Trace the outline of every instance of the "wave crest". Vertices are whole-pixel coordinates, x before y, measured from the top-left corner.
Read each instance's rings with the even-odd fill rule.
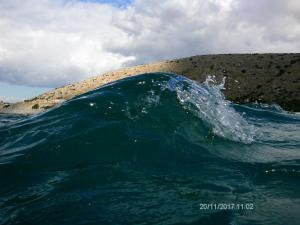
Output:
[[[203,120],[206,125],[211,128],[213,133],[218,136],[231,140],[246,143],[248,144],[254,142],[255,129],[232,107],[231,102],[226,100],[221,90],[224,89],[225,79],[218,85],[214,76],[208,76],[205,82],[201,84],[197,82],[188,79],[173,77],[170,82],[173,89],[176,85],[176,91],[179,101],[184,108],[192,112],[194,115]]]

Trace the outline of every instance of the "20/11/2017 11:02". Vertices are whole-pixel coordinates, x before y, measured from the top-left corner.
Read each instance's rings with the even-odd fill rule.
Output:
[[[254,204],[252,203],[200,203],[199,205],[199,209],[202,210],[254,210]]]

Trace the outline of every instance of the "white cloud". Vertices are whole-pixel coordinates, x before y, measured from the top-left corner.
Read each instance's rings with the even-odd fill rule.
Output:
[[[8,83],[51,87],[58,86],[83,79],[89,76],[118,68],[122,66],[158,60],[199,54],[218,53],[254,52],[300,52],[300,2],[296,0],[254,0],[250,1],[232,0],[136,0],[128,8],[118,8],[105,4],[101,4],[71,0],[1,0],[0,8],[0,81]]]
[[[25,84],[35,86],[55,86],[75,81],[94,74],[119,67],[133,58],[110,52],[104,50],[104,44],[108,41],[117,41],[120,39],[126,39],[126,35],[120,30],[111,26],[111,21],[115,13],[117,13],[121,10],[108,5],[104,5],[89,3],[54,1],[1,1],[0,6],[0,77],[1,81],[17,84]]]

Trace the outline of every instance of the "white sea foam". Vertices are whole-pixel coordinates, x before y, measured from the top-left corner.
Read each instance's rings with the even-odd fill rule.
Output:
[[[254,141],[254,137],[255,129],[244,119],[242,115],[235,111],[230,102],[226,100],[221,90],[224,89],[225,81],[225,77],[220,84],[217,84],[214,76],[208,76],[205,82],[201,84],[197,82],[185,79],[173,81],[169,82],[173,90],[176,85],[177,97],[184,108],[188,110],[198,117],[202,119],[207,126],[212,129],[212,132],[216,135],[228,139],[249,144]]]

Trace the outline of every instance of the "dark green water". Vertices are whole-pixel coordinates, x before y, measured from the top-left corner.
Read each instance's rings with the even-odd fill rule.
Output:
[[[1,115],[0,120],[0,224],[59,224],[233,224],[300,224],[300,116],[282,111],[277,106],[237,105],[225,101],[221,89],[221,85],[217,86],[208,81],[203,84],[198,84],[180,76],[165,74],[147,74],[119,81],[78,97],[58,107],[40,115],[28,117]]]

